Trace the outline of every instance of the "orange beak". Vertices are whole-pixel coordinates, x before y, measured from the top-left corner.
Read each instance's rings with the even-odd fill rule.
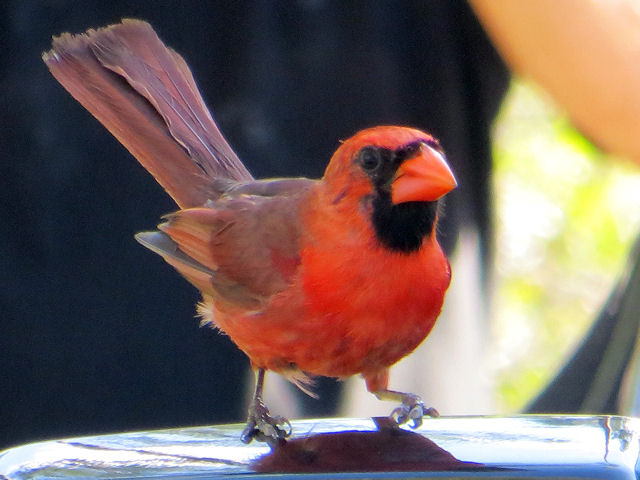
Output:
[[[391,187],[391,198],[393,205],[407,202],[428,202],[437,200],[457,186],[456,180],[450,168],[446,162],[442,154],[427,145],[423,144],[418,155],[403,162],[397,172]]]

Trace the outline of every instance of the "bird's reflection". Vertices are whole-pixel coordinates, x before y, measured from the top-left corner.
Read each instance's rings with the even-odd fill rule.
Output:
[[[258,473],[300,473],[339,472],[410,471],[434,471],[465,470],[483,468],[482,464],[458,460],[451,454],[420,434],[379,424],[379,431],[350,431],[318,434],[292,440],[278,442],[271,452],[255,460],[250,467]]]

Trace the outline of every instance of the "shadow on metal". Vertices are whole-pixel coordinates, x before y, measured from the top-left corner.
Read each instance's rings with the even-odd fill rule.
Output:
[[[269,453],[258,458],[250,464],[253,471],[261,473],[303,473],[348,472],[450,471],[469,470],[484,468],[482,464],[459,460],[425,436],[415,432],[401,429],[387,417],[373,418],[378,428],[378,431],[359,431],[355,430],[332,433],[322,433],[280,442]]]

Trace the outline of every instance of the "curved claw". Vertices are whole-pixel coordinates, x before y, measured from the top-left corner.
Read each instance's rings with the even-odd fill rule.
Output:
[[[271,416],[267,407],[262,402],[256,402],[250,408],[246,426],[241,435],[241,441],[246,444],[250,443],[253,439],[271,444],[276,443],[290,436],[292,432],[292,427],[290,423],[286,418],[279,416]]]
[[[393,410],[389,417],[399,425],[401,425],[412,421],[411,428],[415,429],[421,426],[423,421],[424,416],[437,417],[440,415],[435,408],[431,407],[427,408],[419,398],[415,396],[407,396],[403,401],[401,406]]]

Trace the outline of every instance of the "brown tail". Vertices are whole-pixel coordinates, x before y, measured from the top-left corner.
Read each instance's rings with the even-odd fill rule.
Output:
[[[164,45],[148,23],[139,20],[125,19],[122,23],[77,35],[63,34],[53,39],[52,50],[43,54],[43,59],[56,79],[129,150],[166,190],[181,208],[199,206],[218,195],[212,185],[212,179],[221,178],[241,181],[253,179],[249,173],[228,144],[217,127],[200,94],[188,66],[181,56]]]

